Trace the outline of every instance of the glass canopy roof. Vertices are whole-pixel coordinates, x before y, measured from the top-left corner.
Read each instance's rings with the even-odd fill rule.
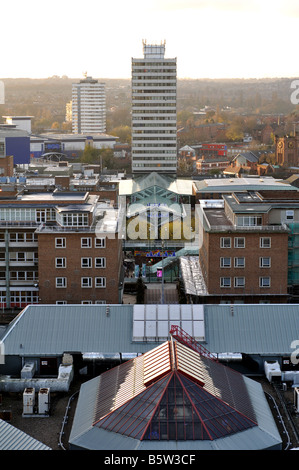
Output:
[[[98,396],[94,426],[141,440],[213,440],[248,429],[257,425],[251,404],[242,375],[221,364],[199,354],[186,346],[174,341],[168,341],[145,354],[102,374],[99,385]]]

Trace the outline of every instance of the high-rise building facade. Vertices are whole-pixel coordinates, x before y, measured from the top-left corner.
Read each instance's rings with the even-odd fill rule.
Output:
[[[143,40],[143,49],[144,57],[140,59],[132,58],[132,174],[147,174],[153,171],[168,174],[176,174],[177,168],[177,128],[176,101],[177,89],[176,66],[176,58],[165,58],[165,42],[158,45],[149,45]]]
[[[91,77],[87,76],[78,83],[72,85],[72,132],[75,134],[98,133],[106,133],[106,107],[105,84],[99,82]]]

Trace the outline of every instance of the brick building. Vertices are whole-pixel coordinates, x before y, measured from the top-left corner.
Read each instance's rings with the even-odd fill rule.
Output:
[[[11,154],[10,156],[0,157],[0,176],[11,177],[13,176],[14,164],[14,158]]]
[[[211,303],[226,302],[257,303],[262,302],[278,303],[287,301],[288,295],[288,280],[290,276],[289,259],[291,253],[289,245],[291,239],[290,230],[290,225],[298,219],[298,197],[291,201],[286,193],[271,193],[265,190],[264,194],[255,192],[251,193],[234,193],[230,195],[223,196],[223,206],[216,205],[212,202],[202,206],[202,242],[199,252],[199,265],[208,295],[204,301]]]
[[[122,297],[121,275],[122,263],[122,244],[118,237],[112,238],[107,238],[105,233],[99,234],[94,231],[85,231],[81,229],[74,231],[70,229],[60,231],[58,227],[40,227],[37,231],[38,239],[39,261],[38,277],[40,302],[45,304],[60,303],[77,304],[110,303],[114,304],[121,303]]]
[[[100,202],[99,196],[84,192],[62,192],[56,191],[39,193],[19,193],[7,198],[0,198],[0,308],[24,308],[27,304],[64,302],[73,303],[105,301],[113,303],[121,303],[122,289],[121,283],[122,269],[122,243],[117,234],[117,210],[107,202]]]
[[[228,159],[224,157],[217,157],[219,158],[211,157],[204,157],[202,158],[197,160],[196,163],[196,170],[198,174],[207,174],[214,171],[218,172],[222,172],[223,171],[228,167],[229,163],[230,163]]]

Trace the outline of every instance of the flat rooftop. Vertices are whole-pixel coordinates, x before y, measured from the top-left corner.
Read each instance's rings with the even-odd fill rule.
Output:
[[[298,188],[284,182],[271,177],[257,178],[245,177],[243,178],[219,178],[207,179],[193,182],[195,190],[198,192],[208,191],[210,192],[221,191],[225,192],[256,190],[256,191],[267,188],[267,189],[286,191],[298,191]]]
[[[226,215],[224,209],[205,209],[205,213],[207,220],[211,227],[224,226],[231,226],[233,229],[233,225]]]

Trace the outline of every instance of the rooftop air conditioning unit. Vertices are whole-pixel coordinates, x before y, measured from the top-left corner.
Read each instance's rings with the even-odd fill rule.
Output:
[[[265,360],[264,365],[265,374],[269,382],[280,380],[281,378],[281,371],[279,363],[277,361],[273,362],[266,362]]]
[[[29,378],[33,378],[35,371],[35,363],[29,362],[27,363],[25,363],[21,371],[21,378],[25,378],[23,379]]]
[[[23,415],[30,415],[34,413],[35,399],[35,388],[25,388],[23,394]]]
[[[38,414],[41,415],[49,415],[50,407],[50,388],[42,388],[39,390],[38,397]]]

